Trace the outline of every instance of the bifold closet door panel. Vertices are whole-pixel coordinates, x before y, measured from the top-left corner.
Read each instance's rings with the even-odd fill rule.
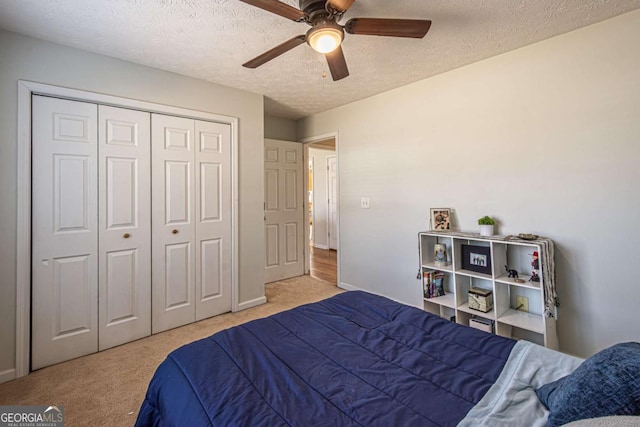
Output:
[[[195,183],[196,197],[195,204],[196,226],[195,240],[196,260],[196,282],[195,286],[196,308],[196,320],[201,320],[212,316],[231,311],[231,268],[232,233],[231,212],[232,201],[231,188],[231,125],[196,120],[195,125],[196,145],[196,158]]]
[[[35,369],[98,351],[98,289],[97,285],[98,265],[97,148],[97,105],[33,95],[32,102],[32,328],[31,367]]]
[[[151,133],[150,113],[100,105],[98,114],[99,122],[99,246],[99,351],[141,338],[151,334],[151,212],[150,155]]]
[[[194,120],[156,114],[152,114],[152,261],[152,333],[156,333],[195,321],[195,267],[194,180]]]
[[[232,186],[231,125],[222,124],[47,97],[33,96],[32,185],[32,365],[34,369],[95,352],[231,310]]]

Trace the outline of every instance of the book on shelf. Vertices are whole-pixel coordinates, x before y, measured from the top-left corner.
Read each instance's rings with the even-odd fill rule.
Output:
[[[422,273],[423,279],[423,294],[426,299],[433,298],[445,295],[444,285],[445,275],[443,272],[431,269],[424,268]]]
[[[469,321],[469,326],[473,328],[478,329],[490,333],[494,333],[494,321],[477,316],[473,316]]]

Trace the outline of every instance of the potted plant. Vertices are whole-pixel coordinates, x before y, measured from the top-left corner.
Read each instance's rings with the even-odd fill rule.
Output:
[[[488,216],[484,216],[484,217],[478,219],[478,223],[480,227],[480,235],[483,236],[491,236],[494,234],[494,230],[495,220]]]

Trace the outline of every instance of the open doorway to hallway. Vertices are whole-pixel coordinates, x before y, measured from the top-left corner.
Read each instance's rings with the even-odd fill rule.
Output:
[[[305,144],[306,162],[307,167],[308,215],[309,271],[311,276],[330,283],[338,284],[337,272],[338,236],[338,216],[337,212],[338,198],[336,144],[335,137],[330,137]]]

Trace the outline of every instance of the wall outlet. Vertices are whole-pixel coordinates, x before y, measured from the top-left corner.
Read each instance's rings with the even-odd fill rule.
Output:
[[[361,208],[365,209],[369,209],[370,207],[370,199],[367,197],[362,197],[361,200]]]
[[[516,307],[520,307],[517,310],[525,312],[529,312],[528,299],[527,297],[520,296],[516,296]]]

